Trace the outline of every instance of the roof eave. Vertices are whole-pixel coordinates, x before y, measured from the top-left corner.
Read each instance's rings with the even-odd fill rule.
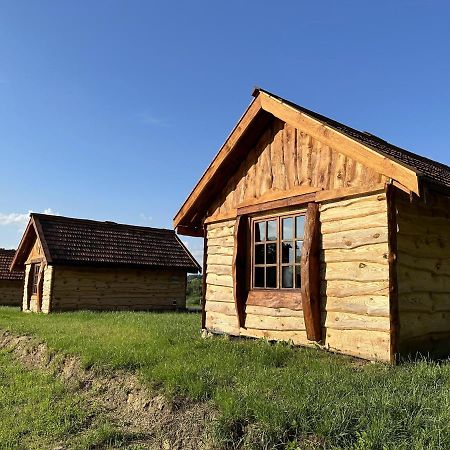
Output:
[[[191,208],[194,201],[203,191],[211,176],[214,174],[234,148],[236,144],[248,128],[252,121],[261,110],[261,105],[259,100],[256,96],[252,101],[231,132],[220,149],[180,208],[173,220],[173,227],[176,228],[181,225],[189,228],[190,224],[183,223],[183,220]]]
[[[20,242],[10,266],[10,271],[14,271],[23,270],[23,265],[25,264],[27,253],[31,248],[30,234],[33,230],[36,238],[40,241],[42,248],[44,252],[44,256],[47,264],[51,264],[52,260],[42,229],[38,220],[31,212],[29,221],[25,230],[23,234]]]

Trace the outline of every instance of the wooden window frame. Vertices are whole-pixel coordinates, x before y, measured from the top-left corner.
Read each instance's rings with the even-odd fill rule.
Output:
[[[38,294],[39,284],[39,280],[40,268],[42,263],[38,262],[39,263],[32,263],[30,272],[31,276],[31,295],[33,296],[37,296]]]
[[[296,218],[300,216],[303,217],[306,225],[306,209],[302,208],[294,211],[288,211],[281,213],[276,213],[266,214],[262,216],[255,216],[250,218],[250,252],[251,256],[250,261],[250,290],[256,292],[262,292],[266,291],[273,292],[301,292],[302,286],[296,287],[295,278],[296,270],[301,270],[302,262],[296,262],[295,247],[296,241],[301,241],[303,247],[304,236],[304,232],[301,238],[297,238],[296,233]],[[276,241],[267,241],[267,234],[264,240],[257,243],[255,241],[255,224],[261,222],[267,222],[275,219],[277,226],[277,237]],[[266,261],[262,264],[255,265],[255,249],[256,245],[264,245],[265,259],[266,257],[266,247],[267,243],[276,243],[277,249],[277,264],[266,264]],[[283,242],[292,242],[294,245],[293,263],[282,263],[282,246]],[[293,218],[293,238],[289,240],[284,240],[282,234],[282,221],[287,218]],[[289,267],[293,267],[293,287],[282,287],[282,273],[283,267]],[[267,287],[266,278],[266,267],[276,267],[277,273],[277,287]],[[264,287],[257,287],[254,285],[255,281],[255,267],[260,267],[264,268]]]

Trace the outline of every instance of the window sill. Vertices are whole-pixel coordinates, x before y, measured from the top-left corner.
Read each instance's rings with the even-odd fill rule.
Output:
[[[259,306],[275,308],[285,308],[295,310],[302,310],[302,297],[300,289],[254,289],[249,291],[246,304],[250,306]]]

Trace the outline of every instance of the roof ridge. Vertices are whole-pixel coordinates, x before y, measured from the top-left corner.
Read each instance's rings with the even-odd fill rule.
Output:
[[[104,225],[115,226],[115,225],[123,227],[139,229],[146,230],[158,231],[172,234],[176,232],[172,229],[163,228],[155,227],[150,227],[139,225],[121,223],[107,220],[105,221],[89,219],[71,217],[59,215],[53,215],[41,213],[33,213],[29,213],[31,217],[46,218],[54,220],[67,221],[72,221],[80,223],[91,223],[99,225],[103,224]]]
[[[200,265],[196,260],[187,247],[182,241],[179,236],[175,233],[175,238],[179,243],[187,255],[191,260],[198,268],[199,272],[202,272],[202,269]]]

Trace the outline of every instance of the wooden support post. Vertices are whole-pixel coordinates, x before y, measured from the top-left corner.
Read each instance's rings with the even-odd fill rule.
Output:
[[[386,187],[387,211],[388,221],[388,240],[389,256],[388,260],[389,264],[389,298],[390,320],[390,359],[392,364],[397,364],[399,353],[399,331],[400,325],[399,316],[398,293],[397,262],[398,255],[397,244],[397,228],[396,187],[392,184],[388,184]]]
[[[302,286],[301,290],[303,311],[306,331],[308,340],[313,341],[320,342],[322,338],[321,311],[320,298],[320,234],[319,207],[319,203],[309,203],[307,208],[305,229],[302,253],[301,280]]]
[[[201,309],[202,313],[201,324],[202,330],[206,328],[206,292],[207,284],[206,286],[207,266],[207,228],[205,224],[204,229],[204,237],[203,242],[204,240],[203,251],[203,257],[202,280],[202,292]]]
[[[247,273],[249,265],[249,261],[247,257],[247,245],[249,233],[248,218],[247,216],[238,216],[235,225],[234,241],[233,264],[233,288],[236,313],[239,327],[245,327],[245,309],[248,292],[247,279]]]
[[[37,306],[36,308],[37,312],[41,312],[42,308],[43,287],[45,265],[45,263],[43,260],[40,265],[39,270],[37,285],[37,297],[36,295]]]

